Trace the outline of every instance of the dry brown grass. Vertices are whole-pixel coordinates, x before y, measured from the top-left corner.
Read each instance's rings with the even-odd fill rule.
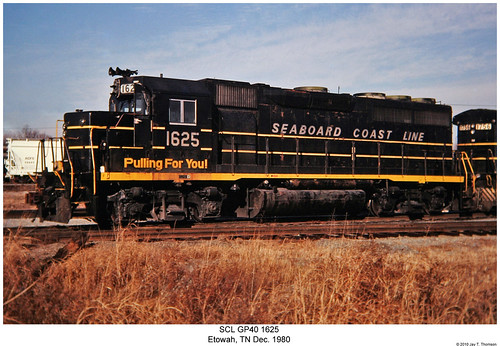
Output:
[[[220,323],[355,324],[378,323],[388,324],[457,323],[495,324],[497,320],[496,279],[496,236],[473,237],[406,238],[377,240],[349,240],[345,239],[288,241],[250,240],[144,243],[128,240],[101,243],[80,251],[66,261],[51,265],[39,277],[35,275],[40,266],[32,251],[23,248],[16,239],[4,239],[4,323],[192,323]]]

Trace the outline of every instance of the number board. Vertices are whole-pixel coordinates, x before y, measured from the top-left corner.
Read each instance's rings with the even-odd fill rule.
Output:
[[[134,84],[130,83],[132,84],[124,84],[120,85],[120,93],[123,94],[133,94],[135,90],[134,85]]]

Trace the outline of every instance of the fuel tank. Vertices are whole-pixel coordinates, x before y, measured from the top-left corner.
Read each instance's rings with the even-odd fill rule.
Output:
[[[362,190],[291,190],[284,188],[279,188],[275,189],[255,189],[251,191],[249,197],[249,217],[288,216],[343,215],[356,215],[365,209],[366,201],[366,193]]]

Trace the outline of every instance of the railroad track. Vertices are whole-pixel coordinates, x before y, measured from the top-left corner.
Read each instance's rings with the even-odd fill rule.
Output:
[[[3,214],[4,219],[30,219],[37,217],[39,211],[35,208],[31,208],[29,209],[4,209]],[[79,217],[84,215],[85,214],[85,210],[80,208],[73,212],[74,217]]]
[[[36,189],[36,184],[32,183],[4,183],[3,186],[3,191],[26,191],[24,192],[31,191],[35,191]]]
[[[237,221],[197,224],[187,227],[162,225],[132,226],[110,230],[99,230],[95,224],[79,225],[74,226],[60,225],[44,227],[4,227],[4,236],[13,234],[25,237],[30,237],[45,242],[54,242],[69,239],[82,232],[88,233],[90,240],[113,240],[123,238],[129,238],[140,241],[184,240],[226,238],[303,238],[336,237],[365,238],[404,236],[452,235],[471,234],[496,234],[497,218],[471,218],[467,219],[447,216],[442,216],[419,220],[411,221],[403,217],[385,219],[375,218],[368,218],[361,220],[280,222],[260,223],[249,221]]]
[[[21,209],[17,210],[13,209],[14,210],[5,210],[4,208],[3,214],[3,218],[6,219],[30,218],[34,218],[37,214],[37,210],[35,209],[25,209],[21,210]]]

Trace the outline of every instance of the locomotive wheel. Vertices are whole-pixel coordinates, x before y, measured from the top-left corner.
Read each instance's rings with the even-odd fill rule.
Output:
[[[122,227],[126,227],[136,223],[138,221],[135,219],[123,219],[120,212],[115,205],[110,203],[108,213],[109,211],[108,221],[111,227],[111,225],[118,228]]]
[[[379,217],[381,212],[382,212],[382,208],[379,202],[378,203],[378,199],[370,199],[368,203],[368,208],[369,210],[371,215],[374,216]]]
[[[427,215],[439,215],[443,214],[443,207],[441,210],[433,209],[432,210],[431,203],[428,201],[424,201],[423,210],[426,216]]]
[[[200,209],[199,205],[195,204],[191,204],[188,206],[188,210],[190,218],[194,221],[198,223],[204,222],[200,215]]]
[[[386,195],[382,195],[376,194],[369,200],[368,204],[368,208],[371,215],[376,217],[383,216],[392,215],[394,211],[395,207],[396,201]]]

